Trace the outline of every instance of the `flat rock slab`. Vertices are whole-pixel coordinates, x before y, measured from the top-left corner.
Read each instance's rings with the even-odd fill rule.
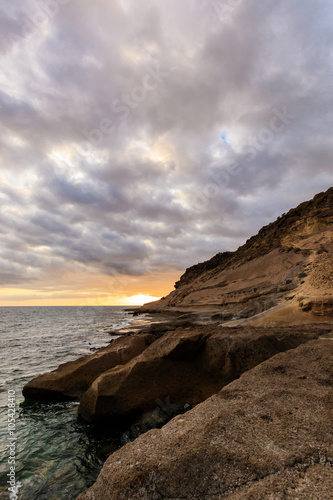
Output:
[[[269,499],[328,500],[332,498],[333,484],[333,353],[332,333],[283,353],[278,354],[247,372],[219,392],[184,415],[176,417],[161,429],[148,432],[110,456],[106,462],[95,484],[79,496],[79,500],[139,500],[214,499],[229,498],[233,500],[265,500]]]
[[[113,340],[109,346],[101,348],[93,354],[82,357],[74,361],[60,365],[56,371],[41,375],[33,379],[23,387],[23,394],[26,399],[49,400],[56,400],[77,399],[86,391],[94,380],[102,373],[113,367],[126,363],[143,352],[155,339],[152,335],[146,334],[142,334],[134,336],[129,336]]]

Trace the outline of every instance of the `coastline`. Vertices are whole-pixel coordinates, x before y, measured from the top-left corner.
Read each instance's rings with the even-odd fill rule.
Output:
[[[60,401],[78,401],[78,421],[99,430],[116,429],[121,433],[119,443],[108,452],[109,456],[95,484],[79,496],[80,500],[128,499],[197,498],[238,500],[267,497],[309,499],[313,491],[319,500],[328,499],[327,493],[333,490],[332,474],[333,432],[326,424],[332,419],[333,339],[332,189],[295,208],[262,229],[235,252],[220,253],[211,259],[187,269],[168,296],[140,307],[124,309],[134,317],[125,327],[103,331],[111,336],[110,344],[89,355],[59,366],[57,370],[37,377],[23,387],[25,399]],[[314,480],[316,475],[321,478],[320,486]]]
[[[186,428],[187,422],[191,422],[193,413],[208,405],[235,383],[242,390],[242,381],[251,376],[252,371],[264,369],[266,363],[284,353],[287,361],[284,370],[289,370],[295,353],[299,348],[315,342],[318,347],[325,341],[325,355],[329,354],[331,343],[333,323],[313,323],[308,325],[281,327],[223,326],[211,320],[217,313],[210,310],[202,315],[187,311],[149,313],[149,316],[138,317],[128,326],[112,332],[117,334],[106,348],[102,348],[86,358],[85,370],[97,359],[99,368],[107,357],[107,363],[97,377],[80,396],[79,417],[100,429],[120,426],[119,444],[108,449],[110,454],[98,479],[88,492],[80,494],[79,499],[88,499],[92,493],[95,500],[101,500],[106,497],[112,499],[143,498],[138,491],[135,496],[128,496],[127,484],[132,481],[131,466],[129,462],[124,469],[114,469],[115,476],[111,480],[106,472],[115,461],[123,461],[130,449],[136,450],[143,441],[154,457],[152,464],[145,455],[139,462],[144,479],[151,474],[149,467],[153,466],[158,478],[158,464],[161,459],[156,457],[151,449],[155,432],[162,446],[166,435],[172,440]],[[71,385],[82,369],[74,363],[82,363],[82,358],[66,365]],[[114,486],[126,470],[129,478],[121,488]],[[191,425],[195,444],[199,431],[196,419]],[[53,374],[63,382],[65,373],[60,366]],[[200,426],[211,426],[211,418],[208,412],[204,422],[200,420]],[[273,386],[273,377],[266,385],[268,393]],[[189,449],[188,453],[196,455],[195,449]],[[209,461],[202,464],[204,470],[209,465]],[[104,485],[113,484],[114,491]],[[181,464],[183,459],[177,455],[177,460]],[[145,492],[149,499],[156,498]],[[135,309],[140,315],[142,310]],[[199,323],[193,322],[194,316]],[[309,353],[308,362],[312,362]]]
[[[332,489],[332,469],[333,433],[328,423],[332,414],[332,349],[333,331],[274,356],[259,364],[183,415],[174,418],[161,429],[152,430],[142,435],[113,454],[108,458],[95,484],[79,496],[78,500],[109,500],[180,498],[189,499],[228,498],[232,500],[243,500],[273,498],[295,498],[302,500],[313,498],[329,500]]]
[[[40,498],[45,494],[59,499],[72,498],[94,482],[106,456],[99,454],[110,433],[95,431],[77,420],[78,401],[41,401],[33,402],[25,401],[22,392],[23,386],[41,373],[48,373],[57,369],[59,365],[93,354],[102,347],[107,347],[112,337],[104,333],[114,325],[125,325],[133,318],[122,312],[123,307],[13,307],[1,309],[1,329],[2,345],[1,354],[2,390],[0,394],[1,418],[0,483],[0,496],[5,493],[8,469],[8,459],[6,447],[7,391],[15,390],[17,406],[16,422],[18,447],[16,459],[17,480],[22,483],[21,492],[24,498]]]

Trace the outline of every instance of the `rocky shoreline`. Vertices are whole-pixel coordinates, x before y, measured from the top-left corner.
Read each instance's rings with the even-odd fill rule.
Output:
[[[333,281],[333,187],[297,207],[262,229],[235,252],[220,253],[211,259],[187,269],[168,296],[133,312],[135,316],[145,313],[156,318],[158,322],[142,324],[140,320],[122,332],[109,331],[114,337],[109,346],[81,359],[62,365],[54,372],[37,377],[25,386],[23,392],[26,399],[79,399],[79,417],[96,426],[128,426],[121,438],[122,447],[109,456],[95,484],[79,496],[80,500],[130,499],[155,500],[205,499],[260,500],[331,500],[333,488],[333,301],[332,297]]]
[[[79,496],[79,500],[176,499],[213,499],[228,498],[234,500],[271,499],[330,500],[333,489],[333,432],[331,427],[333,406],[332,383],[332,333],[327,333],[314,340],[307,342],[294,349],[278,354],[246,372],[242,376],[184,415],[176,417],[159,430],[152,430],[123,447],[108,458],[95,484]]]
[[[79,399],[79,417],[95,425],[127,426],[121,437],[121,448],[110,455],[95,485],[80,496],[80,500],[189,498],[270,498],[261,493],[271,487],[275,498],[328,499],[319,489],[320,496],[310,497],[307,485],[302,495],[282,496],[306,471],[306,486],[317,472],[323,480],[322,491],[331,491],[333,442],[329,423],[332,419],[333,347],[333,323],[320,323],[300,326],[278,327],[225,327],[213,322],[212,315],[202,317],[194,323],[189,313],[148,325],[141,329],[135,328],[112,340],[110,344],[90,355],[62,365],[55,371],[35,378],[24,387],[23,393],[26,399],[57,400]],[[287,405],[293,405],[295,411],[281,411]],[[312,443],[310,456],[304,442]],[[257,408],[259,394],[261,411]],[[275,434],[281,440],[275,443]],[[290,458],[298,456],[296,463]],[[273,455],[268,459],[269,449]]]

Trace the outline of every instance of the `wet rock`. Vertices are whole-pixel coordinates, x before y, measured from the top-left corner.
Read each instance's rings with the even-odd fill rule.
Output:
[[[182,406],[171,404],[170,397],[164,402],[158,399],[155,401],[157,405],[152,411],[146,412],[126,431],[122,435],[120,441],[122,445],[124,445],[135,440],[141,435],[152,429],[160,428],[177,415],[185,413],[194,407],[194,405],[186,404]]]

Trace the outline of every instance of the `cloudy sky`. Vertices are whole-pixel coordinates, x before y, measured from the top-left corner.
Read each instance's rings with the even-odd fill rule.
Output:
[[[169,292],[186,267],[213,256],[218,251],[233,250],[283,212],[333,185],[332,159],[333,7],[331,0],[112,0],[0,0],[0,130],[0,305],[92,305],[133,303],[132,295],[162,296]]]

